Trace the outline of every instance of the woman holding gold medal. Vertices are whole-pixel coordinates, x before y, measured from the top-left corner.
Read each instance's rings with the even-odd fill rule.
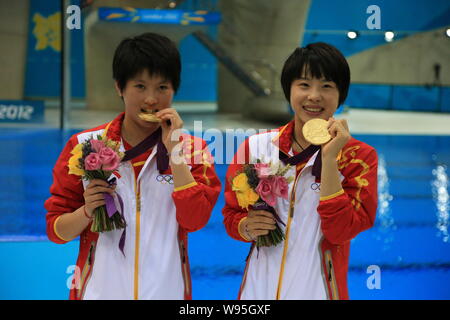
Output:
[[[124,104],[124,111],[110,122],[73,135],[67,143],[58,160],[53,171],[54,180],[50,190],[52,196],[45,202],[48,238],[54,242],[62,244],[80,237],[80,246],[75,275],[70,294],[70,299],[96,300],[159,299],[191,299],[192,295],[188,251],[188,233],[201,229],[207,223],[220,192],[221,184],[215,172],[212,158],[204,141],[187,134],[181,135],[182,141],[171,136],[183,127],[183,121],[171,103],[180,83],[181,59],[175,44],[165,36],[153,33],[145,33],[137,36],[124,39],[115,50],[113,62],[113,75],[116,90]],[[74,147],[98,136],[114,141],[125,154],[122,163],[114,174],[116,183],[111,183],[98,179],[83,181],[69,169]],[[124,230],[115,229],[97,232],[91,228],[96,215],[95,210],[104,205],[108,194],[121,196],[121,214],[126,222]],[[86,162],[80,169],[87,169]],[[185,153],[180,152],[182,147]]]
[[[331,45],[323,43],[315,43],[302,48],[296,48],[285,62],[281,77],[283,91],[295,114],[292,121],[277,129],[250,137],[241,146],[228,170],[225,194],[224,223],[229,235],[235,239],[252,243],[239,293],[239,299],[348,299],[347,276],[351,240],[359,233],[371,227],[374,223],[377,205],[377,154],[375,149],[351,136],[346,120],[338,120],[332,117],[339,106],[345,101],[350,83],[350,72],[348,64],[341,52]],[[278,217],[266,210],[244,209],[240,206],[231,182],[233,177],[243,170],[243,165],[261,159],[280,160],[284,166],[290,166],[286,176],[289,182],[288,194],[286,198],[279,197],[273,207]],[[273,231],[277,223],[284,231],[284,240],[275,245],[256,247],[255,240]]]

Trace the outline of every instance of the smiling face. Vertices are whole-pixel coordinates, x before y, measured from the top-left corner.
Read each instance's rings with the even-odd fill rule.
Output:
[[[286,60],[283,67],[281,77],[281,84],[286,99],[291,105],[295,113],[296,130],[300,130],[305,122],[311,119],[316,118],[327,120],[332,117],[339,105],[343,104],[347,96],[350,83],[350,70],[347,61],[340,51],[335,47],[329,44],[320,42],[310,44],[301,48],[296,48]]]
[[[144,111],[150,112],[154,112],[171,107],[173,98],[175,92],[172,85],[171,81],[167,80],[159,75],[151,75],[146,68],[145,70],[131,78],[127,82],[122,92],[116,82],[116,89],[118,94],[122,96],[125,106],[125,111],[124,126],[128,128],[133,128],[142,132],[149,133],[158,128],[160,124],[145,121],[139,118],[138,114]]]
[[[339,91],[335,82],[321,78],[322,79],[315,78],[310,75],[304,75],[298,79],[296,79],[292,82],[290,92],[290,103],[295,113],[295,120],[301,128],[304,123],[311,119],[316,118],[327,120],[335,113],[339,103]]]

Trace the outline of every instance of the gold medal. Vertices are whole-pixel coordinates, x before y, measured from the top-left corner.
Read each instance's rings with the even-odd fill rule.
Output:
[[[153,113],[143,112],[142,112],[138,114],[139,118],[145,121],[149,122],[160,123],[162,120],[154,115]]]
[[[322,119],[316,118],[317,119],[312,119],[306,122],[303,127],[302,132],[305,140],[314,145],[321,145],[327,143],[331,139],[331,135],[329,133],[327,128],[328,122]]]

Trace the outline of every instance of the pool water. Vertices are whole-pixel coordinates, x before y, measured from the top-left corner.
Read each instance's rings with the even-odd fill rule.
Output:
[[[364,141],[377,149],[379,157],[379,203],[376,222],[373,228],[362,233],[352,240],[348,282],[351,299],[450,299],[450,240],[448,236],[449,191],[448,180],[450,160],[450,136],[430,136],[354,135],[358,139]],[[0,299],[68,299],[67,283],[73,271],[70,267],[75,264],[78,247],[77,239],[63,246],[49,242],[46,237],[44,201],[49,197],[49,188],[52,182],[52,168],[63,146],[73,132],[63,133],[55,129],[0,129],[0,140],[2,148],[0,160],[0,259]],[[223,226],[221,210],[224,203],[222,192],[207,227],[190,235],[189,246],[194,299],[236,299],[249,246],[228,237]],[[226,165],[217,165],[216,170],[220,178],[224,181]],[[374,268],[380,271],[379,282],[374,281]]]

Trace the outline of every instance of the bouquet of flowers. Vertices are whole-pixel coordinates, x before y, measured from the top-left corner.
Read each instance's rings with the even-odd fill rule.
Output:
[[[73,174],[79,176],[85,180],[101,179],[108,182],[111,175],[119,166],[124,154],[119,151],[120,143],[103,137],[98,134],[97,139],[93,137],[82,143],[76,145],[71,152],[72,156],[69,160],[69,174]],[[127,227],[122,213],[118,211],[113,198],[109,193],[104,193],[106,205],[99,207],[94,210],[94,218],[91,227],[91,231],[98,232],[110,231],[116,229],[121,229]],[[121,207],[123,206],[120,196],[117,195],[118,200]],[[114,183],[116,179],[112,179],[109,183],[110,185]]]
[[[291,166],[289,165],[282,167],[280,162],[276,163],[263,163],[258,159],[256,164],[245,164],[242,171],[238,173],[232,180],[232,189],[235,193],[239,204],[242,208],[247,209],[250,205],[255,210],[265,210],[271,212],[279,223],[284,224],[279,217],[274,208],[278,197],[288,199],[289,183],[293,181],[292,177],[286,178],[284,176]],[[281,228],[276,223],[276,230],[270,230],[269,235],[258,236],[256,243],[256,247],[269,246],[275,246],[281,242],[285,237]]]

